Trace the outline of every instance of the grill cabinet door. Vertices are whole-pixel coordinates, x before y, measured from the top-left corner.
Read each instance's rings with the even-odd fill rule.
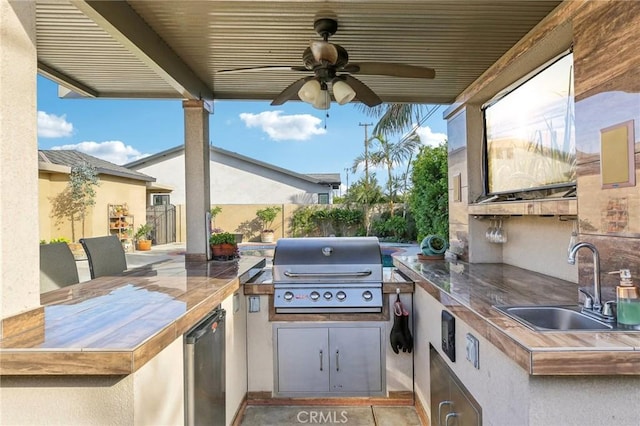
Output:
[[[332,392],[382,392],[381,336],[381,327],[354,327],[352,328],[329,328],[329,352],[331,369],[330,374],[330,388]]]
[[[277,333],[278,392],[328,392],[329,386],[328,328],[278,328]]]
[[[433,426],[480,426],[482,423],[481,408],[473,397],[459,381],[455,375],[449,368],[444,360],[434,348],[430,344],[430,356],[431,418]]]

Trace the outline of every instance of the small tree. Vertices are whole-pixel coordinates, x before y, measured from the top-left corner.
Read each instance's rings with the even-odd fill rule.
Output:
[[[218,206],[216,206],[210,209],[211,223],[211,227],[212,229],[216,228],[215,221],[216,218],[218,214],[220,214],[222,210],[222,207]]]
[[[81,223],[81,236],[85,237],[85,220],[90,208],[95,205],[95,196],[96,198],[95,186],[99,186],[99,180],[97,170],[91,165],[87,163],[82,163],[77,165],[72,166],[67,186],[65,190],[52,199],[52,211],[51,215],[56,218],[56,225],[62,224],[65,220],[69,220],[71,224],[72,241],[76,242],[75,222],[79,220]]]

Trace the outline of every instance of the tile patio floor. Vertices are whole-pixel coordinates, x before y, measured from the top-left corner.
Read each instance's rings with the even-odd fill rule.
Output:
[[[315,425],[377,426],[421,426],[419,418],[414,407],[355,406],[323,406],[247,406],[240,426],[286,426]]]

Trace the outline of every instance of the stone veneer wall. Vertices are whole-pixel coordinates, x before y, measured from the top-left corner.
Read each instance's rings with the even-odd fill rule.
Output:
[[[580,251],[578,268],[565,265],[571,227],[545,217],[533,216],[505,222],[510,235],[517,235],[534,243],[550,232],[555,236],[547,250],[537,250],[530,256],[523,256],[522,246],[516,247],[514,240],[503,246],[487,243],[483,235],[489,223],[469,215],[468,208],[482,193],[482,125],[480,105],[522,75],[522,63],[528,55],[533,56],[529,70],[553,57],[573,43],[574,55],[576,138],[578,165],[578,206],[579,240],[593,242],[600,251],[603,286],[616,286],[617,276],[604,274],[622,268],[631,268],[633,276],[640,280],[640,117],[640,27],[640,3],[611,1],[580,3],[566,2],[542,24],[513,49],[516,53],[504,56],[490,72],[465,91],[448,115],[450,237],[452,248],[469,262],[502,262],[588,285],[592,282],[591,254],[587,251]],[[635,144],[636,186],[602,190],[600,171],[600,130],[629,120],[634,120]],[[455,174],[461,174],[461,201],[453,200]],[[496,87],[495,81],[504,81],[500,87]]]
[[[636,282],[640,281],[640,78],[640,2],[603,2],[590,2],[574,19],[574,51],[576,106],[576,138],[578,165],[578,185],[579,233],[580,240],[592,242],[600,251],[603,286],[616,286],[619,277],[605,273],[623,268],[630,268]],[[635,154],[636,186],[602,190],[600,170],[600,130],[633,119],[635,130]],[[579,257],[580,285],[588,285],[591,281],[591,256],[587,250]]]

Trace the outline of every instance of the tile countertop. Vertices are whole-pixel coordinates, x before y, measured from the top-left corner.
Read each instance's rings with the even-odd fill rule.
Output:
[[[129,271],[123,276],[103,277],[46,293],[41,298],[42,306],[26,313],[4,319],[2,323],[4,337],[0,342],[0,375],[124,375],[133,373],[188,330],[264,267],[265,258],[246,256],[237,261],[223,262],[185,263],[183,257]]]
[[[400,271],[415,281],[416,288],[422,288],[463,321],[532,375],[640,375],[640,331],[615,331],[599,332],[586,331],[572,332],[536,332],[513,320],[496,310],[492,305],[578,304],[577,284],[504,264],[480,264],[452,263],[444,261],[419,261],[416,256],[394,256],[394,262]]]

